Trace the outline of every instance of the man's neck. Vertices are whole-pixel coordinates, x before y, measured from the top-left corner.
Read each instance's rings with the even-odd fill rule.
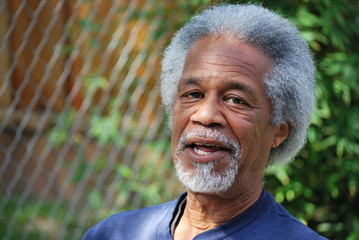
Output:
[[[235,198],[225,198],[215,195],[204,194],[188,192],[187,199],[187,203],[183,215],[175,229],[174,238],[175,240],[188,239],[192,239],[197,235],[203,232],[222,225],[242,213],[257,201],[261,193],[261,189],[247,194],[242,194]]]

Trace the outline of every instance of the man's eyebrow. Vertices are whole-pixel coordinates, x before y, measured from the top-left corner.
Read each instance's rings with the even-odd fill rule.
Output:
[[[223,88],[228,90],[231,89],[239,90],[244,92],[248,92],[250,93],[254,92],[252,88],[248,85],[243,83],[232,80],[224,80],[223,83]],[[203,84],[206,80],[198,78],[190,78],[186,79],[182,79],[182,84],[180,85],[188,85],[190,84],[199,85]]]

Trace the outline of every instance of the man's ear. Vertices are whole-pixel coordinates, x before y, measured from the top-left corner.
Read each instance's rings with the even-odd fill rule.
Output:
[[[289,134],[290,127],[288,123],[285,123],[275,127],[275,133],[272,144],[272,148],[276,148],[277,147],[283,142],[286,140]]]

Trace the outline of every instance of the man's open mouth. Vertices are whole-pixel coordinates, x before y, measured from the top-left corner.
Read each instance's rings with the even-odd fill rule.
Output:
[[[188,139],[185,143],[185,149],[184,149],[186,154],[189,159],[195,162],[205,162],[214,161],[219,159],[230,153],[230,146],[229,146],[225,143],[214,139],[202,138],[195,137],[193,138]]]
[[[229,151],[229,149],[228,148],[224,148],[215,144],[196,143],[195,143],[193,143],[187,146],[188,147],[194,150],[195,153],[199,155],[209,155],[215,152],[222,151]]]

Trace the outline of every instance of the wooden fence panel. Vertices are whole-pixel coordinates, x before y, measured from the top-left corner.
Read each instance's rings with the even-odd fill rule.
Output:
[[[58,94],[54,99],[55,90],[62,90],[62,86],[56,83],[62,78],[64,70],[64,58],[57,46],[63,34],[63,21],[61,11],[61,7],[54,18],[54,10],[57,6],[58,0],[47,0],[45,4],[40,4],[44,1],[32,1],[12,0],[8,2],[10,13],[13,18],[14,22],[10,22],[13,28],[10,41],[12,59],[16,64],[12,79],[13,85],[22,100],[18,103],[19,107],[23,107],[34,106],[35,110],[50,107],[55,110],[60,110],[64,104],[64,94]]]
[[[8,21],[8,17],[9,17],[7,9],[7,5],[5,1],[3,2],[0,1],[0,64],[0,107],[8,107],[11,103],[11,97],[12,95],[11,90],[10,79],[8,76],[6,79],[6,75],[9,69],[10,63],[10,53],[8,48],[9,44],[8,40],[5,36],[7,32],[9,24]]]

